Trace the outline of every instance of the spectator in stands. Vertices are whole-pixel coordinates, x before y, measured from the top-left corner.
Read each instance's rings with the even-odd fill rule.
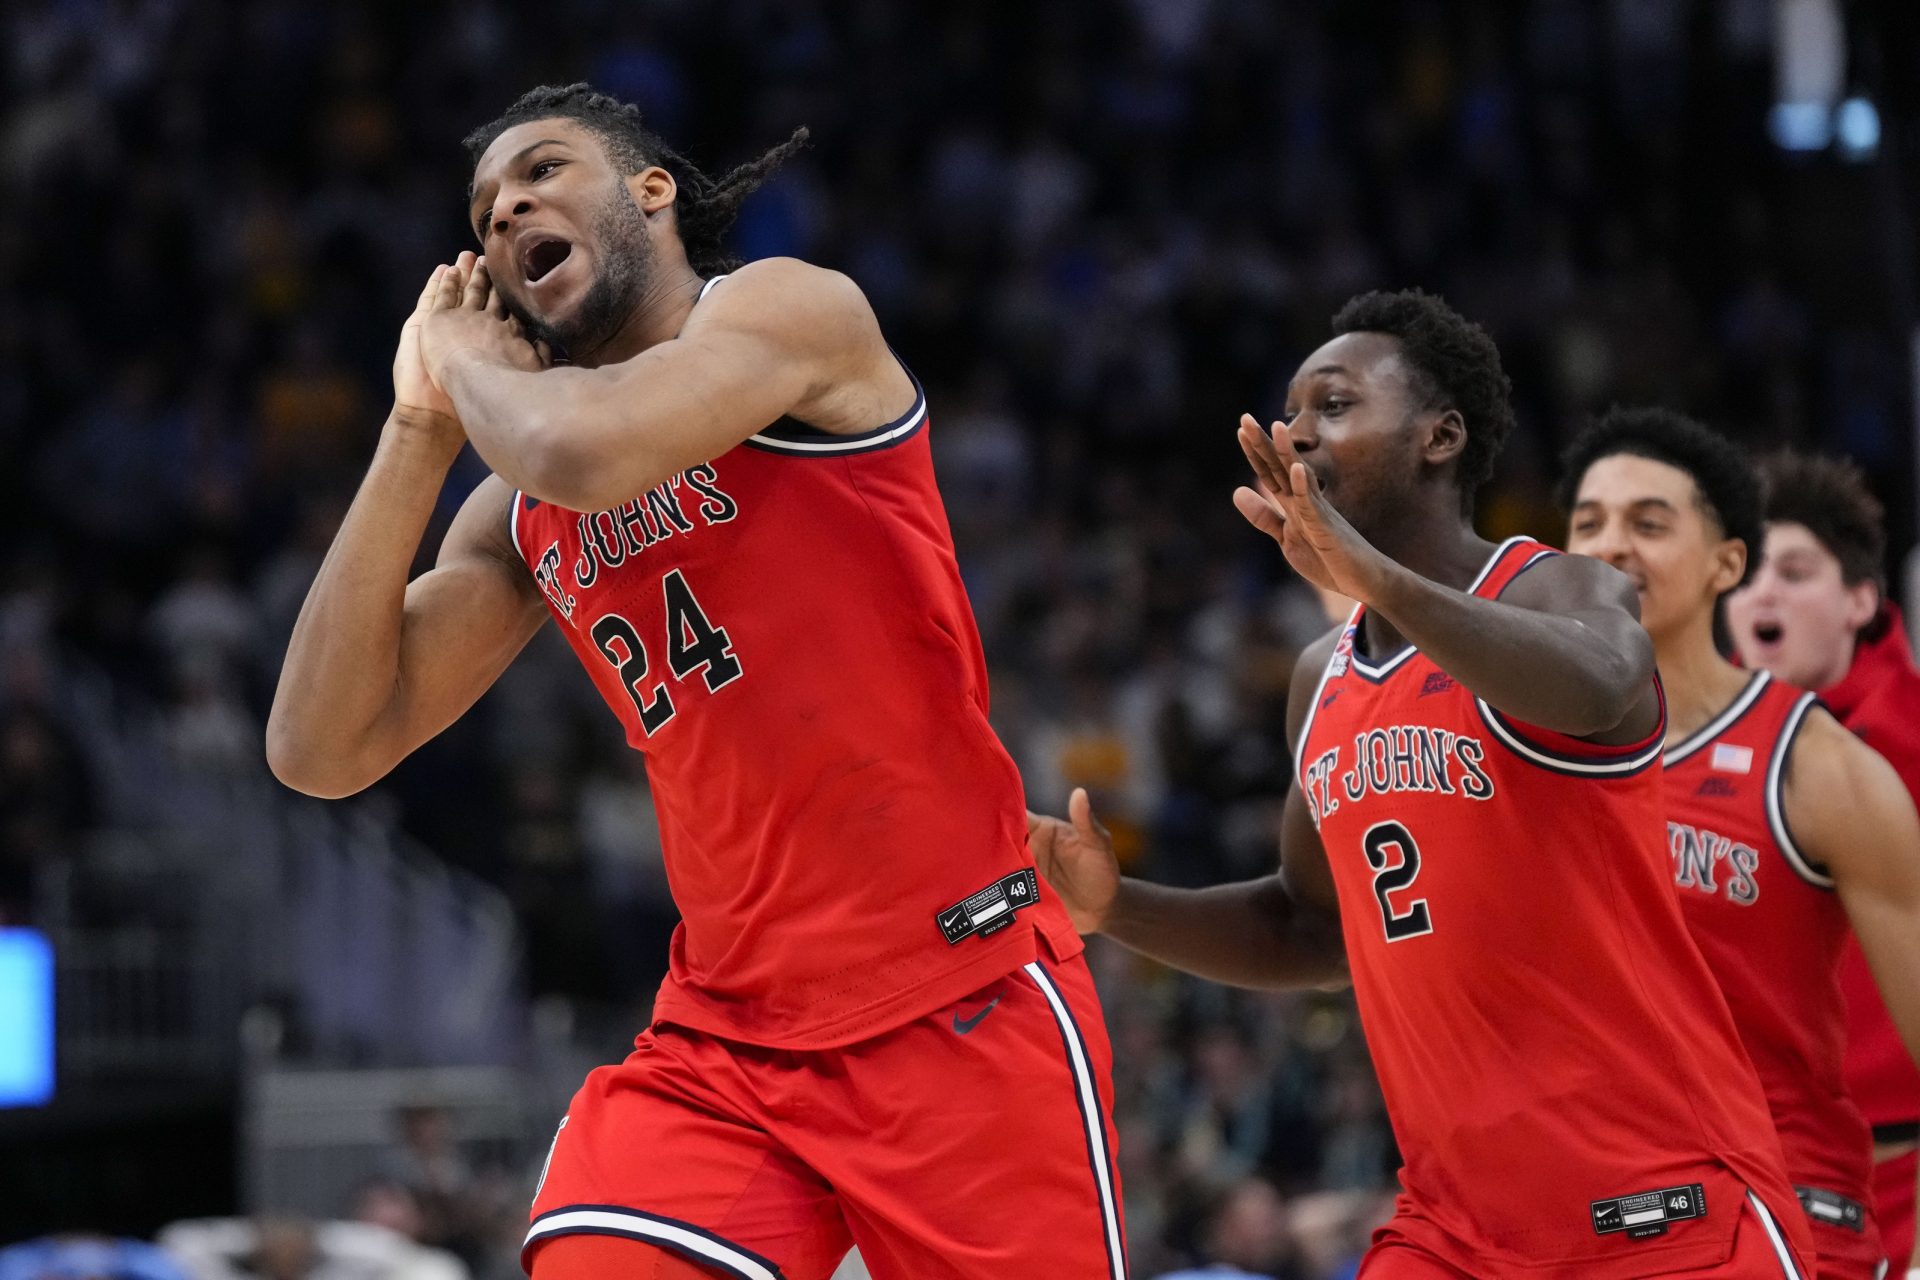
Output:
[[[0,1280],[198,1280],[181,1267],[180,1263],[161,1248],[138,1241],[76,1235],[49,1237],[0,1248]]]
[[[26,922],[39,870],[60,860],[73,858],[92,813],[92,789],[88,767],[78,745],[45,709],[18,703],[0,711],[0,925]]]
[[[1235,1182],[1222,1196],[1209,1217],[1203,1232],[1203,1266],[1163,1274],[1159,1280],[1306,1280],[1291,1266],[1286,1205],[1272,1184],[1255,1176]]]
[[[334,1221],[316,1224],[299,1218],[265,1216],[248,1219],[206,1219],[175,1222],[160,1233],[159,1244],[183,1264],[190,1280],[468,1280],[468,1269],[448,1253],[420,1247],[397,1232],[368,1223]]]

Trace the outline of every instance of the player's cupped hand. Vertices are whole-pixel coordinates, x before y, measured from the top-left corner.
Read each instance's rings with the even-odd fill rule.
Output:
[[[429,376],[421,348],[421,333],[447,274],[458,269],[444,264],[435,268],[418,298],[415,308],[403,325],[392,368],[396,412],[416,421],[431,423],[436,429],[458,434],[457,412],[451,401]]]
[[[544,344],[530,341],[520,323],[508,313],[504,300],[493,287],[484,257],[463,253],[452,267],[439,275],[437,284],[430,287],[431,301],[420,328],[421,354],[429,377],[437,387],[443,384],[447,363],[461,351],[475,351],[488,363],[529,372],[543,370],[551,364],[551,354]]]
[[[1119,890],[1120,873],[1110,837],[1094,817],[1086,789],[1077,787],[1069,797],[1069,821],[1027,811],[1028,841],[1039,872],[1059,895],[1076,929],[1085,935],[1101,931]]]
[[[1242,414],[1237,438],[1254,472],[1255,484],[1238,488],[1233,495],[1235,506],[1252,525],[1278,542],[1290,565],[1308,582],[1361,601],[1372,600],[1375,585],[1389,564],[1327,500],[1320,479],[1298,454],[1283,421],[1264,429],[1251,414]]]

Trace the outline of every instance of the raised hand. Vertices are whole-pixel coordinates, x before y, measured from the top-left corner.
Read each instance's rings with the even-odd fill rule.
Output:
[[[1238,438],[1255,474],[1256,486],[1236,489],[1234,505],[1249,522],[1279,543],[1290,565],[1312,584],[1370,603],[1375,589],[1392,565],[1326,501],[1318,479],[1298,455],[1283,422],[1264,430],[1251,415],[1242,415]]]
[[[490,363],[525,371],[539,371],[551,365],[551,354],[545,345],[529,341],[520,323],[508,314],[504,300],[492,287],[485,258],[463,253],[453,269],[443,272],[425,294],[429,306],[419,329],[421,356],[428,376],[437,388],[442,382],[446,363],[457,351],[474,350]]]
[[[394,359],[392,372],[396,412],[445,419],[452,430],[458,430],[457,414],[451,401],[430,378],[421,350],[421,330],[441,290],[444,278],[459,272],[464,285],[464,271],[471,263],[456,262],[454,266],[438,265],[430,276],[411,314],[404,324]],[[471,254],[462,254],[462,260],[471,258]]]
[[[1103,928],[1119,889],[1120,873],[1108,832],[1094,818],[1086,789],[1077,787],[1070,795],[1068,809],[1071,822],[1029,811],[1027,815],[1029,844],[1039,870],[1061,898],[1075,927],[1083,934],[1097,933]]]

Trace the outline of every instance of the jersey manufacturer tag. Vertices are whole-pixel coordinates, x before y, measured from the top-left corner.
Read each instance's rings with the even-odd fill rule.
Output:
[[[954,945],[973,935],[987,936],[1013,923],[1016,911],[1034,904],[1039,900],[1037,875],[1033,869],[1027,868],[1004,877],[960,902],[936,914],[937,923],[949,945]]]
[[[1794,1189],[1803,1209],[1812,1220],[1864,1234],[1865,1218],[1865,1207],[1862,1203],[1835,1192],[1824,1189],[1795,1184]]]
[[[1697,1183],[1590,1202],[1594,1230],[1601,1235],[1624,1231],[1630,1239],[1649,1238],[1665,1234],[1669,1223],[1706,1216],[1703,1185]]]

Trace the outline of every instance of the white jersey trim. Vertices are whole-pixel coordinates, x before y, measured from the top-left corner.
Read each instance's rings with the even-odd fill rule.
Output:
[[[915,400],[903,416],[870,431],[844,435],[821,434],[819,439],[794,439],[768,431],[756,433],[746,442],[768,451],[807,456],[859,453],[884,447],[910,435],[922,425],[927,415],[927,403],[924,390],[918,380],[907,370],[916,392]],[[728,275],[723,273],[706,280],[696,300],[696,306]]]
[[[527,558],[521,543],[518,528],[518,524],[524,500],[522,491],[517,489],[512,493],[509,521],[510,538],[517,553],[524,563]]]
[[[1127,1280],[1127,1267],[1112,1172],[1113,1166],[1100,1099],[1083,1039],[1070,1010],[1045,968],[1037,962],[1024,965],[1024,971],[1044,995],[1054,1014],[1070,1062],[1079,1106],[1083,1117],[1089,1160],[1092,1166],[1099,1199],[1108,1265],[1108,1280]]]
[[[1765,786],[1765,810],[1771,835],[1782,854],[1797,875],[1815,887],[1832,890],[1836,882],[1827,872],[1804,855],[1791,835],[1784,807],[1784,780],[1792,745],[1805,718],[1817,702],[1816,694],[1805,693],[1795,704],[1783,725],[1769,765]]]
[[[1409,642],[1377,665],[1367,660],[1360,652],[1356,637],[1352,659],[1354,667],[1374,683],[1381,683],[1396,670],[1420,651]],[[1475,595],[1502,562],[1509,551],[1517,545],[1535,540],[1523,535],[1516,535],[1505,540],[1491,553],[1475,578],[1465,589],[1465,594]],[[1516,576],[1542,559],[1558,554],[1550,548],[1543,548],[1527,560],[1516,572]]]
[[[1508,726],[1503,716],[1483,699],[1476,698],[1475,702],[1483,721],[1505,747],[1530,762],[1556,772],[1587,777],[1625,776],[1637,773],[1660,759],[1665,747],[1663,735],[1656,735],[1645,749],[1632,756],[1591,759],[1571,754],[1550,751],[1527,742]]]
[[[648,1242],[716,1268],[740,1280],[784,1280],[777,1265],[692,1225],[614,1206],[579,1206],[563,1208],[544,1214],[532,1224],[526,1236],[523,1251],[542,1239],[571,1234],[615,1235]]]
[[[904,418],[871,432],[844,436],[833,436],[815,440],[798,440],[759,432],[748,439],[750,443],[770,451],[813,456],[863,452],[885,446],[912,434],[921,426],[927,415],[926,399],[916,380],[916,400]]]
[[[1679,763],[1710,743],[1746,713],[1760,696],[1771,679],[1770,673],[1763,669],[1754,673],[1736,699],[1709,723],[1665,751],[1665,764],[1670,767]]]
[[[1767,1207],[1752,1190],[1748,1190],[1747,1199],[1758,1215],[1781,1268],[1781,1273],[1785,1280],[1806,1280],[1791,1252],[1775,1219]]]

